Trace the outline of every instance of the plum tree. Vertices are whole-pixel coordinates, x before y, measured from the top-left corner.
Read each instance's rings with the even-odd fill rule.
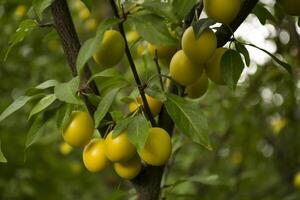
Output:
[[[84,147],[91,139],[93,135],[94,129],[94,122],[90,115],[86,112],[78,111],[74,111],[73,113],[72,111],[70,122],[63,132],[63,137],[66,143],[67,143],[73,147]]]
[[[186,56],[194,63],[200,65],[206,62],[213,54],[217,46],[217,39],[214,32],[209,28],[207,28],[203,31],[198,39],[196,39],[193,27],[191,26],[187,28],[182,37],[182,48]]]
[[[204,6],[207,16],[221,23],[223,23],[227,24],[231,23],[234,18],[236,17],[239,12],[241,5],[241,0],[204,0]]]
[[[149,134],[146,143],[144,147],[139,153],[140,156],[142,160],[151,165],[156,166],[164,165],[168,160],[171,154],[172,146],[171,139],[169,135],[164,129],[158,127],[154,127],[149,129]]]
[[[106,30],[104,34],[103,39],[97,51],[94,55],[94,58],[96,62],[102,66],[106,67],[110,67],[115,65],[119,63],[123,57],[124,56],[125,48],[125,42],[123,37],[118,31],[112,30]]]
[[[170,74],[172,78],[173,79],[180,84],[186,86],[191,84],[194,83],[201,74],[203,70],[203,65],[198,65],[193,63],[185,54],[183,50],[180,50],[172,57],[170,65]]]
[[[122,162],[127,161],[133,157],[136,153],[136,149],[133,144],[129,141],[127,134],[127,131],[124,131],[120,133],[121,134],[114,138],[112,136],[113,131],[112,131],[106,136],[105,143],[105,152],[106,156],[110,161],[115,162]]]
[[[205,69],[206,73],[210,80],[211,80],[216,83],[221,85],[225,84],[225,83],[222,76],[221,69],[221,61],[222,57],[224,54],[228,49],[224,48],[218,48],[214,53],[210,60],[206,63]]]
[[[109,162],[105,154],[105,147],[104,140],[100,138],[94,138],[96,139],[92,139],[85,147],[83,153],[83,162],[86,168],[91,172],[99,172],[103,170],[108,166]]]

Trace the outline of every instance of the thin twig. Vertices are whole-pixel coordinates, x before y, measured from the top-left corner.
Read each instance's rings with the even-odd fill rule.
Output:
[[[156,65],[156,67],[159,77],[161,88],[164,92],[164,84],[163,83],[161,71],[158,59],[158,57],[157,53],[158,55],[157,50],[156,48],[155,51],[154,58],[153,59]]]
[[[127,41],[125,32],[123,24],[126,19],[126,13],[124,12],[124,8],[122,7],[123,14],[124,20],[120,23],[119,24],[119,30],[125,41],[125,52],[132,72],[136,83],[138,87],[141,98],[143,102],[143,105],[145,113],[152,126],[154,127],[156,126],[156,122],[153,116],[152,115],[149,105],[146,98],[145,92],[145,88],[140,79],[134,62],[130,51],[129,46]],[[120,19],[121,17],[119,14],[117,6],[114,0],[110,0],[109,3],[110,1],[111,6],[116,17]]]

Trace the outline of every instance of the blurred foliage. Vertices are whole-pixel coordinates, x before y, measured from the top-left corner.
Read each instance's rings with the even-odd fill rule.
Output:
[[[279,200],[295,200],[300,198],[300,194],[293,184],[295,174],[300,170],[300,84],[299,57],[300,53],[299,38],[295,25],[295,19],[284,15],[279,6],[264,5],[273,12],[277,22],[267,20],[271,17],[264,17],[267,25],[276,27],[276,37],[269,37],[277,45],[277,54],[281,55],[292,65],[293,71],[291,75],[282,73],[271,60],[261,67],[252,61],[250,68],[256,68],[255,73],[248,74],[244,81],[239,83],[235,93],[226,87],[211,84],[208,93],[198,101],[207,118],[213,149],[208,151],[193,143],[183,135],[176,132],[173,138],[173,156],[164,176],[162,186],[162,196],[168,199],[215,199],[246,200],[250,199]],[[30,103],[0,124],[0,134],[1,148],[8,162],[0,164],[0,199],[118,199],[127,199],[135,194],[129,188],[129,183],[121,180],[110,169],[100,174],[90,174],[84,167],[81,160],[81,150],[71,149],[63,143],[54,119],[50,119],[46,124],[42,134],[34,145],[25,150],[26,135],[29,129],[28,116],[33,105]],[[61,82],[65,82],[71,79],[71,74],[65,61],[58,37],[51,27],[37,28],[21,43],[13,47],[5,63],[3,60],[10,37],[15,31],[22,20],[36,17],[29,1],[0,0],[0,47],[0,89],[0,113],[15,99],[24,94],[27,88],[33,87],[46,80],[55,79]],[[69,1],[72,15],[79,35],[82,42],[95,35],[96,29],[102,19],[111,14],[106,0],[94,2],[91,12],[79,1]],[[155,65],[147,50],[147,43],[137,36],[134,36],[130,45],[143,81],[148,80],[155,71]],[[121,108],[127,113],[125,96],[136,96],[136,91],[122,90],[113,109]],[[188,2],[175,16],[167,12],[162,14],[170,18],[171,28],[190,7]],[[125,79],[132,82],[133,78],[128,68],[122,67],[127,65],[126,60],[117,68]],[[110,79],[105,77],[98,80],[102,92],[107,92],[112,84],[106,84]],[[47,9],[41,23],[49,23],[51,18]],[[279,37],[282,32],[289,34],[290,40],[286,43]],[[91,61],[93,73],[103,70]],[[180,30],[174,29],[174,35],[180,35]],[[130,25],[126,24],[126,29],[135,30]],[[256,10],[261,16],[262,8]],[[160,61],[162,66],[167,65],[164,61]],[[180,1],[174,1],[179,8]],[[168,70],[164,66],[163,73]]]

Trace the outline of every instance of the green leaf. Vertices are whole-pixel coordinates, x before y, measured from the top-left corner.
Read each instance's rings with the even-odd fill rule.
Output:
[[[155,1],[147,1],[141,4],[140,5],[146,9],[152,12],[161,17],[165,17],[170,21],[177,22],[177,18],[174,14],[173,12],[173,8],[170,2],[165,2],[157,1],[153,0]]]
[[[244,68],[244,64],[240,54],[236,51],[232,50],[227,50],[222,57],[221,62],[221,72],[223,76],[223,78],[225,82],[231,89],[235,90],[237,83],[239,79]]]
[[[15,99],[13,103],[11,104],[1,113],[0,118],[0,122],[12,114],[16,111],[23,107],[24,105],[30,101],[33,97],[23,96],[21,96],[16,99]]]
[[[46,8],[50,6],[53,1],[54,0],[33,0],[32,4],[33,6],[33,8],[39,19],[42,20],[42,14]]]
[[[246,47],[242,44],[238,42],[235,43],[236,50],[242,54],[243,54],[245,61],[246,65],[249,66],[250,64],[250,56],[248,51]]]
[[[1,149],[1,139],[0,142],[0,163],[7,163],[7,160],[4,155]]]
[[[54,87],[59,84],[59,82],[55,80],[48,80],[44,82],[36,86],[37,87],[27,89],[25,94],[29,96],[31,96],[42,92],[43,90],[48,89]]]
[[[151,85],[153,86],[148,86],[145,90],[146,94],[147,94],[152,97],[158,100],[163,102],[166,101],[166,97],[165,94],[160,87],[161,86],[155,85]]]
[[[262,4],[258,3],[252,11],[252,13],[256,15],[259,20],[261,24],[265,25],[266,24],[266,20],[270,20],[276,23],[277,22],[275,18]]]
[[[134,117],[128,125],[127,132],[129,141],[133,144],[134,144],[138,151],[140,151],[144,146],[147,140],[149,134],[149,130],[151,126],[151,125],[144,115],[140,114]]]
[[[94,114],[95,123],[95,127],[97,127],[99,126],[101,121],[107,113],[113,102],[119,90],[119,88],[118,88],[111,91],[104,96],[100,102],[97,108],[97,109]]]
[[[197,40],[201,35],[204,30],[208,28],[212,25],[216,23],[215,21],[209,18],[203,18],[205,19],[201,19],[198,21],[193,22],[192,27],[193,25],[194,33]]]
[[[129,117],[124,119],[123,119],[117,122],[116,125],[113,130],[112,137],[115,138],[124,130],[127,129],[129,123],[130,123],[134,120],[136,119],[133,117]]]
[[[44,89],[47,89],[55,86],[59,84],[60,83],[56,80],[48,80],[40,84],[35,87],[37,89],[42,89],[40,90]]]
[[[35,143],[36,139],[39,137],[42,132],[40,131],[43,126],[45,123],[42,115],[38,115],[33,122],[28,133],[27,133],[25,145],[26,148],[30,147],[31,145]]]
[[[4,59],[5,60],[7,59],[8,55],[12,48],[14,46],[18,43],[22,42],[26,36],[30,34],[34,28],[36,28],[38,24],[35,20],[29,19],[25,19],[27,20],[22,21],[19,26],[15,33],[10,37],[9,42],[9,46],[6,52]]]
[[[171,36],[166,24],[163,19],[155,15],[151,14],[138,14],[134,15],[130,15],[128,19],[128,21],[134,25],[135,25],[136,29],[139,34],[143,38],[147,41],[153,44],[160,45],[172,45],[176,44],[176,40]]]
[[[81,0],[86,6],[90,11],[91,11],[93,3],[92,0]]]
[[[220,183],[219,178],[219,176],[215,174],[213,175],[204,175],[206,174],[202,175],[201,174],[199,175],[192,176],[188,178],[188,181],[200,183],[207,185],[218,185]]]
[[[71,104],[65,104],[57,110],[56,121],[57,126],[62,133],[65,128],[69,123],[71,118],[71,114],[73,109],[73,105]]]
[[[167,111],[179,130],[181,132],[193,140],[194,142],[199,144],[210,150],[212,149],[208,135],[208,127],[206,118],[203,113],[198,103],[188,100],[173,94],[166,94],[167,100],[165,104]]]
[[[93,55],[96,52],[100,45],[101,45],[104,33],[107,29],[121,22],[121,20],[119,19],[110,19],[112,18],[104,20],[99,26],[98,26],[96,35],[95,37],[88,40],[84,43],[80,49],[77,59],[76,63],[78,74],[79,72],[79,76],[81,76],[84,66],[87,62]]]
[[[290,65],[287,63],[283,61],[282,61],[279,59],[273,54],[264,49],[261,48],[255,45],[251,44],[247,44],[245,45],[251,46],[260,50],[264,52],[269,55],[272,59],[284,68],[290,73],[293,71],[291,71],[292,69],[291,65]]]
[[[109,68],[107,69],[92,75],[89,80],[88,82],[92,82],[90,81],[94,80],[98,78],[107,77],[112,77],[121,76],[121,75],[118,71],[117,69],[113,68]]]
[[[82,103],[79,98],[77,94],[77,93],[79,86],[79,79],[80,78],[76,77],[65,83],[61,83],[55,86],[54,91],[55,96],[61,101],[68,103],[80,105],[82,105]]]
[[[48,95],[47,95],[40,100],[33,108],[30,113],[29,118],[29,119],[34,115],[42,111],[52,104],[57,98],[56,97],[54,94],[50,94]]]
[[[197,2],[199,0],[173,0],[173,5],[172,3],[173,9],[175,13],[178,17],[178,20],[181,21],[187,14],[188,13],[190,12],[193,7]]]
[[[104,94],[114,89],[115,88],[123,88],[129,85],[130,83],[121,76],[115,76],[117,77],[101,78],[103,77],[96,79],[102,84],[99,84],[99,88]]]

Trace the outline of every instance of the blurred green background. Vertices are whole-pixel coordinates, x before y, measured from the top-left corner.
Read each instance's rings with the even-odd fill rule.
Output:
[[[199,147],[183,136],[176,133],[173,138],[174,150],[171,165],[167,166],[167,170],[162,183],[163,191],[162,196],[167,199],[226,199],[246,200],[250,199],[279,200],[300,200],[300,193],[293,183],[295,175],[300,169],[300,83],[299,58],[300,52],[299,31],[296,27],[294,18],[279,15],[277,24],[267,24],[265,30],[269,31],[265,39],[275,46],[275,52],[283,56],[293,66],[293,75],[283,73],[269,58],[263,62],[252,61],[250,68],[246,69],[235,93],[227,88],[211,84],[208,93],[199,101],[208,119],[214,150],[210,152]],[[0,199],[6,200],[15,199],[65,200],[72,199],[125,199],[134,198],[134,193],[130,188],[130,184],[118,178],[111,169],[99,174],[91,174],[83,167],[80,150],[69,150],[64,144],[53,119],[48,122],[41,136],[33,146],[25,150],[25,139],[29,126],[27,122],[28,114],[32,105],[29,104],[0,124],[0,132],[1,148],[8,162],[0,164]],[[26,89],[49,79],[55,79],[63,82],[72,78],[64,57],[58,37],[50,27],[36,30],[20,44],[13,48],[6,61],[3,61],[10,35],[15,32],[20,22],[27,18],[36,18],[29,1],[1,0],[0,5],[0,59],[0,113],[17,97],[23,95]],[[97,26],[103,17],[107,16],[111,13],[106,1],[98,1],[91,13],[77,1],[69,1],[76,28],[82,41],[93,35]],[[252,15],[247,21],[248,25],[257,23],[257,19]],[[264,1],[273,10],[274,1]],[[263,42],[260,46],[265,47]]]

